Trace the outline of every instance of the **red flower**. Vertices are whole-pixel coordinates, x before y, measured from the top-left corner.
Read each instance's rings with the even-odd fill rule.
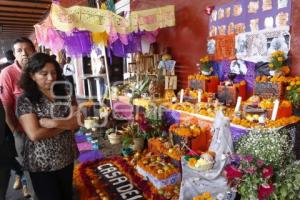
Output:
[[[227,165],[225,168],[225,175],[229,181],[230,180],[237,178],[241,178],[243,175],[240,170],[236,168],[237,167],[231,165]]]
[[[263,168],[262,173],[263,178],[267,178],[265,179],[272,177],[273,173],[273,168],[270,166]]]
[[[259,186],[258,190],[258,194],[259,200],[263,200],[268,198],[273,192],[273,185],[267,184],[263,184]]]

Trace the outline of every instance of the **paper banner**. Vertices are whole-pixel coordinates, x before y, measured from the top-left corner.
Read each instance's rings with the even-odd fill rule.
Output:
[[[52,4],[51,11],[50,13],[53,25],[59,30],[66,32],[68,32],[76,28],[80,30],[85,30],[93,32],[105,32],[109,33],[111,31],[116,32],[122,34],[127,34],[136,31],[140,30],[153,31],[159,28],[167,27],[175,25],[175,7],[172,5],[151,9],[147,10],[137,11],[133,11],[130,15],[128,20],[108,10],[101,10],[94,8],[85,7],[79,6],[74,6],[69,8],[65,8],[60,6],[56,4]]]
[[[212,54],[212,59],[215,60],[228,60],[235,59],[235,35],[225,35],[223,36],[217,36],[210,38],[211,41],[211,39],[215,40],[216,46],[215,50],[215,54]]]
[[[149,31],[153,31],[159,28],[170,27],[175,25],[175,7],[174,5],[171,5],[167,6],[156,8],[146,10],[136,11],[131,12],[129,19],[131,27],[130,26],[130,31],[144,30]]]
[[[236,36],[236,43],[235,41],[236,49],[236,58],[244,60],[254,62],[269,62],[269,58],[272,53],[277,50],[281,50],[287,55],[290,49],[290,39],[289,26],[284,28],[280,28],[269,30],[262,30],[264,31],[242,33]]]

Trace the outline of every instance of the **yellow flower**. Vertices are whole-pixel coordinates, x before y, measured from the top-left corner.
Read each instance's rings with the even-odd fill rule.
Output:
[[[283,60],[283,57],[279,57],[276,59],[280,62],[284,61]]]
[[[211,197],[211,193],[209,192],[205,192],[201,195],[205,198],[206,198],[206,199]]]
[[[288,91],[291,90],[291,86],[287,86],[287,88],[286,88]]]
[[[296,84],[293,80],[290,84],[292,86],[294,86]]]
[[[298,81],[297,80],[296,85],[300,85],[300,81]]]
[[[274,66],[271,62],[269,65],[270,68],[273,68]]]

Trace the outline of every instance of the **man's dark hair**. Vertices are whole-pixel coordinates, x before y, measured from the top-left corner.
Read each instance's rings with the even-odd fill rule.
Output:
[[[15,44],[20,43],[27,43],[31,46],[34,51],[35,49],[35,47],[32,41],[29,39],[25,37],[21,37],[15,40],[14,41],[12,46],[14,47]]]
[[[15,57],[12,50],[9,50],[5,52],[5,56],[8,62],[13,62],[15,59]]]

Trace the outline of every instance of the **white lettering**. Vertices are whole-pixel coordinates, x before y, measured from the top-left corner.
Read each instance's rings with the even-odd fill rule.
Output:
[[[121,197],[124,199],[128,200],[126,195],[128,194],[128,195],[132,196],[134,194],[139,194],[139,191],[135,190],[133,190],[123,193],[121,193]],[[139,195],[137,196],[135,196],[129,199],[135,198],[133,199],[138,199],[134,197],[143,197]]]
[[[107,168],[100,171],[101,173],[105,175],[106,174],[113,172],[117,170],[115,167],[109,167],[111,168]]]
[[[126,192],[133,189],[133,185],[131,184],[126,184],[128,185],[124,185],[122,186],[117,188],[117,190],[119,193]]]
[[[103,165],[101,165],[96,168],[100,171],[102,170],[102,168],[112,167],[113,165],[109,163]]]
[[[111,182],[118,181],[112,184],[114,185],[117,185],[126,181],[128,181],[127,177],[123,176],[117,178],[111,179],[108,181]]]
[[[111,179],[117,177],[119,175],[121,175],[121,172],[117,171],[112,173],[111,172],[111,176],[110,174],[106,174],[105,177],[109,179]]]
[[[133,200],[141,198],[143,198],[143,196],[139,195],[137,196],[135,196],[129,199],[126,200]]]

